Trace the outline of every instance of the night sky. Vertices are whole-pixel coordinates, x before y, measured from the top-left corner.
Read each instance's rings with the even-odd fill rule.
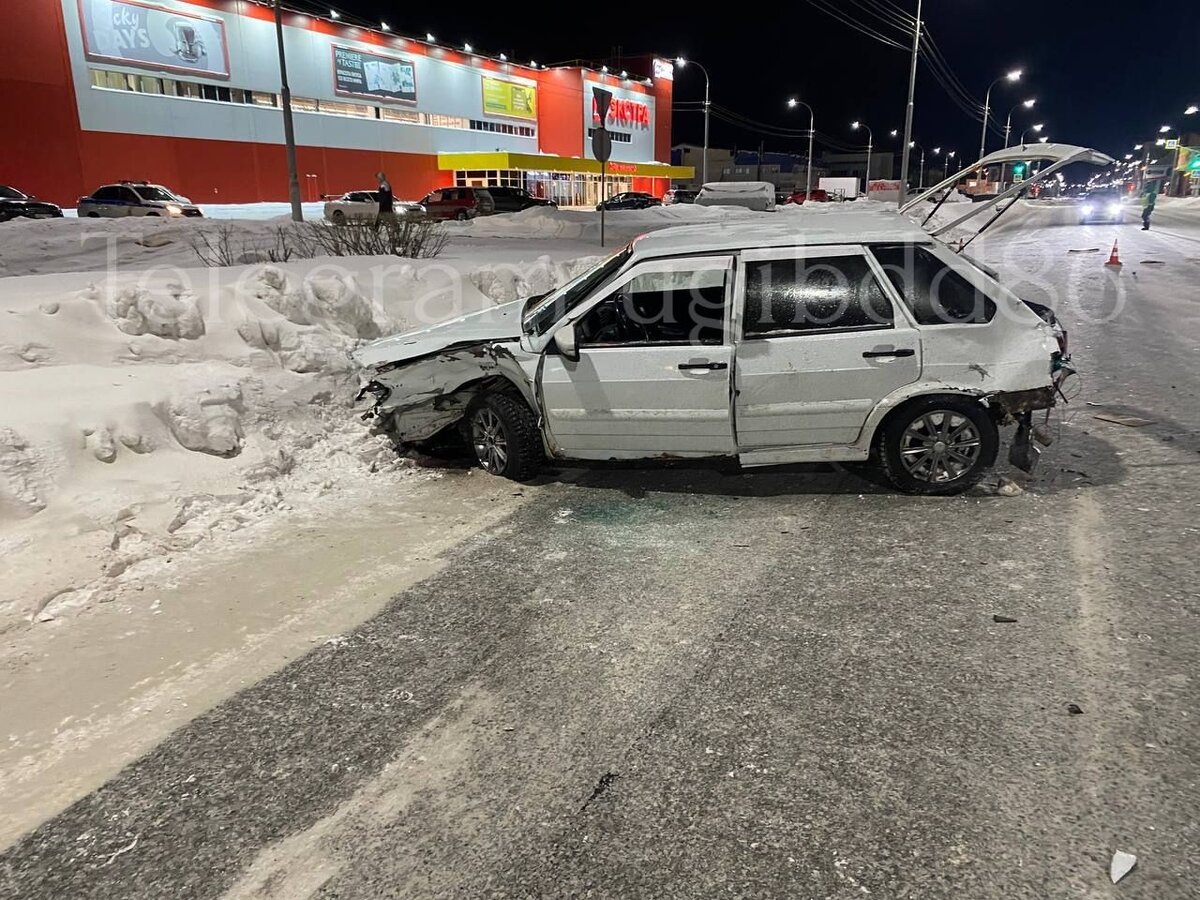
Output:
[[[786,97],[796,95],[815,107],[817,138],[857,145],[848,123],[859,117],[872,127],[879,149],[896,146],[887,132],[902,129],[910,53],[879,42],[820,10],[821,5],[903,43],[900,25],[889,26],[872,11],[915,10],[915,0],[798,0],[777,4],[721,4],[727,12],[719,19],[703,19],[691,3],[526,3],[476,6],[491,14],[463,16],[461,4],[400,4],[363,0],[338,0],[341,13],[375,21],[385,17],[394,32],[422,37],[429,30],[445,43],[471,42],[477,51],[548,63],[587,60],[616,62],[617,47],[627,56],[682,53],[703,63],[712,75],[712,103],[775,127],[807,129],[807,112],[785,108]],[[1183,108],[1200,101],[1200,9],[1183,0],[1051,0],[1042,4],[974,0],[925,0],[925,25],[952,74],[980,104],[989,81],[1018,66],[1026,71],[1020,83],[998,85],[991,96],[1001,125],[1011,106],[1030,96],[1039,99],[1035,111],[1014,113],[1014,143],[1023,126],[1044,121],[1049,139],[1094,147],[1119,157],[1167,124],[1200,132],[1200,115],[1183,117]],[[918,75],[914,136],[922,145],[957,149],[972,160],[978,152],[980,123],[961,110],[923,62]],[[763,139],[770,150],[802,150],[804,138],[761,133],[714,120],[712,144],[753,148]],[[675,103],[703,98],[703,76],[695,69],[676,73]],[[702,115],[678,110],[674,121],[674,140],[700,143]],[[988,146],[997,150],[1003,139],[992,134]]]

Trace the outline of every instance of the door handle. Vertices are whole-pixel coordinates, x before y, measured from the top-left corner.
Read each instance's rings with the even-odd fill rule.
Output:
[[[897,357],[911,357],[915,355],[915,350],[910,348],[902,348],[893,350],[879,350],[863,351],[862,357],[869,359],[874,358]]]
[[[728,363],[722,362],[706,362],[682,363],[678,365],[678,370],[708,370],[712,371],[719,370],[724,370],[728,368]]]

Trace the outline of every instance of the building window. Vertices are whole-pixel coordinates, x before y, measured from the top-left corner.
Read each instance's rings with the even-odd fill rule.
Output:
[[[380,110],[383,120],[396,121],[411,124],[422,124],[421,114],[413,110],[388,107],[384,107]]]
[[[257,91],[251,92],[251,102],[255,105],[273,107],[277,106],[277,96],[273,93],[269,93]]]
[[[609,131],[611,141],[615,143],[632,143],[632,134],[627,132]],[[590,140],[595,131],[595,128],[588,128],[588,138]]]

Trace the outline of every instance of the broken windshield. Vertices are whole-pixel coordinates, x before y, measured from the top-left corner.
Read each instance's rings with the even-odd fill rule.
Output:
[[[622,268],[632,255],[631,243],[540,300],[536,305],[525,311],[523,318],[523,327],[527,334],[542,335],[564,315],[590,295],[593,290]]]

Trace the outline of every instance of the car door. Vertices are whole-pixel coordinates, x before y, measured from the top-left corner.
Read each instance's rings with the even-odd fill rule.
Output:
[[[876,263],[860,246],[826,246],[746,252],[740,259],[736,311],[735,422],[740,453],[822,445],[845,446],[856,442],[871,411],[882,398],[920,378],[922,361],[919,337]]]
[[[731,455],[736,451],[730,415],[730,315],[732,256],[648,260],[630,269],[595,298],[580,305],[572,314],[579,360],[571,360],[557,353],[553,342],[545,354],[538,383],[547,428],[554,443],[567,457],[585,459],[627,459],[657,457],[703,457]]]

